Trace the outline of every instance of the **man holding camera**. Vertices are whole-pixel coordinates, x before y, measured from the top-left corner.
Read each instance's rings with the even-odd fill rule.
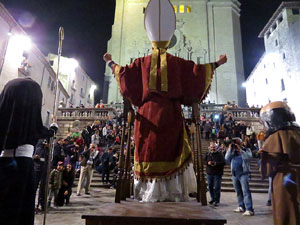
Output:
[[[243,212],[243,216],[253,216],[254,214],[252,199],[251,193],[249,185],[250,167],[250,161],[252,157],[252,153],[250,149],[245,149],[247,148],[242,147],[242,140],[239,138],[233,138],[231,143],[225,156],[226,162],[231,165],[232,178],[234,187],[237,194],[238,204],[239,204],[238,208],[233,211],[236,213]]]
[[[84,149],[83,155],[82,153],[83,158],[81,162],[81,167],[79,180],[77,188],[77,196],[79,196],[81,195],[80,191],[81,192],[85,178],[86,178],[85,193],[85,194],[89,195],[90,188],[90,184],[93,176],[93,170],[96,159],[98,156],[98,152],[96,149],[95,145],[91,144],[90,143],[90,148],[85,150]]]
[[[222,152],[216,150],[216,146],[215,142],[210,142],[209,151],[205,156],[204,160],[205,160],[206,164],[207,180],[209,190],[211,198],[211,200],[208,204],[214,204],[215,208],[219,206],[220,199],[221,187],[222,178],[225,162],[225,160]]]

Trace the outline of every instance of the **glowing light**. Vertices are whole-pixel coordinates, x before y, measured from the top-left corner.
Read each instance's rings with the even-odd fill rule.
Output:
[[[242,85],[242,87],[246,88],[247,87],[247,83],[245,82],[243,82]]]
[[[98,88],[97,87],[96,85],[92,85],[90,89],[90,95],[93,95],[94,91]]]
[[[66,64],[66,68],[67,66],[68,71],[74,72],[75,69],[79,66],[78,61],[73,58],[71,58],[71,60],[70,58]]]
[[[219,119],[219,115],[215,115],[214,117],[215,119]]]
[[[16,49],[20,50],[21,49],[23,51],[28,51],[31,47],[32,46],[30,38],[27,36],[19,35],[15,35],[11,37],[10,41],[10,45]]]
[[[11,65],[14,65],[18,67],[22,64],[20,63],[24,60],[24,56],[23,58],[24,51],[28,51],[31,47],[31,41],[29,37],[21,35],[12,35],[9,40],[9,44],[8,44],[6,57]]]

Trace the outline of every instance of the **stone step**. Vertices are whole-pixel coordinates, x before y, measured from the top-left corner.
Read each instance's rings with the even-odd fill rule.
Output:
[[[253,188],[263,188],[261,189],[265,188],[268,189],[269,185],[268,183],[252,182],[250,180],[249,185],[250,185],[250,189]],[[227,181],[225,181],[223,182],[222,180],[222,187],[233,187],[233,184],[231,180],[231,182]]]
[[[262,188],[250,188],[252,194],[253,193],[268,193],[268,189]],[[221,192],[235,192],[234,188],[232,187],[221,187]]]

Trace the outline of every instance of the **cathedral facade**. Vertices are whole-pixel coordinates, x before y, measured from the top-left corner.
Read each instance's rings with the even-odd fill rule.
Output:
[[[176,56],[202,64],[216,61],[221,54],[227,54],[228,59],[228,63],[217,69],[212,85],[211,90],[206,100],[212,103],[222,104],[228,101],[235,102],[243,105],[245,101],[245,92],[242,87],[244,80],[244,75],[240,23],[240,3],[236,0],[171,0],[176,14],[176,30],[169,47],[168,52]],[[144,27],[144,11],[149,1],[147,0],[116,0],[116,6],[114,22],[112,29],[112,36],[108,43],[108,52],[111,53],[115,62],[121,65],[129,64],[137,58],[151,54],[152,50],[152,46],[146,34]],[[108,102],[122,102],[122,96],[121,96],[111,70],[107,67],[105,73],[105,85],[108,92]]]

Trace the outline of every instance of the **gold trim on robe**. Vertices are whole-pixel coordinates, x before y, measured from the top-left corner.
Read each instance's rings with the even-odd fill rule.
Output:
[[[205,78],[206,76],[205,83],[205,88],[202,96],[200,100],[200,101],[204,100],[205,96],[206,97],[210,90],[211,85],[213,78],[215,68],[214,63],[210,63],[202,65],[205,67]]]
[[[116,64],[115,65],[113,69],[113,73],[116,79],[117,84],[120,91],[120,71],[122,67]]]
[[[154,178],[163,178],[171,176],[176,172],[179,171],[184,170],[187,165],[191,162],[192,158],[192,153],[185,127],[183,127],[184,131],[183,142],[183,148],[180,156],[176,158],[176,160],[172,162],[143,162],[139,163],[135,158],[134,160],[134,164],[135,174],[136,178],[143,177],[143,179]]]

